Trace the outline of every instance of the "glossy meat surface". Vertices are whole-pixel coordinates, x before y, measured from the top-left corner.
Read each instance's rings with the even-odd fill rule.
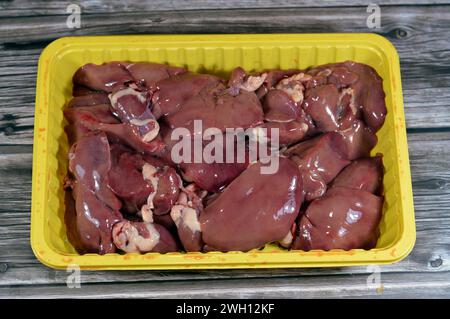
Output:
[[[179,197],[171,210],[170,215],[176,226],[180,240],[185,250],[189,252],[201,251],[203,247],[203,243],[200,223],[199,221],[199,217],[204,208],[203,203],[203,199],[206,195],[208,193],[194,184],[190,184],[181,190]]]
[[[156,89],[156,84],[161,81],[169,78],[173,76],[181,74],[186,72],[185,68],[177,67],[173,67],[168,65],[156,63],[146,62],[139,62],[135,63],[130,63],[126,65],[126,68],[136,83],[142,86],[152,90]]]
[[[117,222],[123,220],[119,210],[121,207],[121,203],[109,188],[107,174],[111,165],[108,142],[105,134],[99,134],[94,134],[84,137],[72,146],[69,156],[69,169],[73,176],[73,180],[70,185],[73,190],[73,195],[75,200],[76,214],[76,235],[80,244],[79,249],[83,252],[97,252],[101,254],[115,252],[116,248],[113,244],[111,232],[113,225]]]
[[[222,79],[211,75],[207,75],[190,73],[185,73],[178,76],[171,77],[158,82],[156,83],[157,89],[152,98],[153,106],[153,112],[157,118],[164,116],[172,115],[178,112],[179,108],[187,102],[191,98],[196,96],[203,90],[210,88],[214,88],[222,82]]]
[[[125,210],[132,213],[136,212],[146,202],[148,197],[151,192],[155,191],[150,183],[144,180],[142,173],[142,158],[137,154],[132,154],[125,148],[117,144],[113,144],[111,147],[111,160],[112,164],[108,174],[110,188],[124,203]]]
[[[310,69],[307,73],[313,76],[312,81],[308,85],[312,87],[331,84],[339,88],[351,88],[354,94],[354,105],[361,113],[366,125],[372,128],[376,131],[381,127],[384,122],[386,114],[385,94],[382,85],[382,80],[373,68],[367,65],[350,61],[345,62],[325,65]]]
[[[65,181],[67,191],[65,220],[69,240],[80,253],[133,253],[166,252],[248,251],[272,242],[288,249],[370,249],[376,245],[383,201],[383,170],[382,155],[369,157],[378,140],[376,133],[383,124],[387,114],[382,79],[371,66],[350,61],[313,67],[305,70],[266,70],[250,73],[240,67],[233,69],[227,78],[211,74],[193,73],[182,67],[150,62],[113,61],[99,65],[89,63],[79,68],[73,76],[73,98],[67,101],[64,115],[68,124],[65,128],[70,145],[68,174]],[[278,170],[263,174],[264,162],[270,159],[278,161]],[[238,135],[223,135],[229,128]],[[182,142],[188,143],[188,148],[181,147]],[[201,149],[200,159],[194,153]]]
[[[140,253],[157,252],[161,253],[174,252],[179,250],[179,247],[173,235],[162,225],[146,222],[141,222],[121,221],[114,225],[112,233],[115,245],[124,252],[131,253]]]
[[[340,174],[335,178],[332,184],[332,187],[344,187],[354,189],[363,190],[371,193],[377,195],[380,193],[382,184],[383,171],[382,156],[377,156],[372,158],[363,158],[356,160],[342,170]]]
[[[292,249],[308,250],[317,249],[329,250],[334,249],[342,249],[346,250],[359,248],[366,249],[374,248],[378,237],[378,225],[381,218],[382,198],[365,191],[341,187],[334,187],[327,192],[323,197],[315,200],[309,205],[305,213],[300,220],[297,232],[297,237],[292,246]]]
[[[309,201],[321,196],[325,193],[327,186],[333,179],[350,161],[346,158],[345,153],[346,147],[342,137],[337,133],[331,132],[298,144],[291,147],[284,153],[288,156],[297,164],[303,179],[303,184],[306,200]]]
[[[89,94],[80,96],[76,96],[71,99],[68,104],[69,109],[70,108],[77,107],[82,107],[98,105],[109,105],[110,103],[108,96],[106,93],[97,93],[93,94]]]
[[[125,85],[125,83],[133,81],[132,77],[125,67],[123,63],[119,62],[110,62],[101,65],[87,64],[78,69],[73,78],[73,82],[74,84],[83,86],[95,91],[111,92],[116,88]]]
[[[254,93],[243,91],[234,96],[227,93],[221,88],[212,92],[201,92],[194,96],[178,107],[178,111],[165,117],[165,121],[172,129],[180,127],[186,128],[194,135],[202,134],[207,128],[216,128],[223,132],[227,128],[247,128],[256,126],[263,122],[263,112],[260,102]],[[194,120],[198,120],[202,121],[202,131],[195,131]]]
[[[344,139],[346,146],[346,150],[345,154],[348,159],[353,160],[362,157],[366,157],[370,155],[370,152],[377,143],[378,140],[372,129],[365,126],[361,120],[355,120],[349,127],[345,129],[338,132]]]
[[[126,212],[131,213],[138,211],[145,204],[151,205],[152,213],[159,215],[168,213],[178,197],[181,180],[175,170],[166,163],[156,158],[134,153],[130,150],[114,143],[111,148],[112,165],[109,174],[109,186],[118,197],[124,201]]]
[[[258,248],[269,242],[280,240],[285,237],[298,214],[303,197],[301,177],[295,164],[287,158],[280,158],[278,173],[271,174],[261,174],[260,169],[261,164],[257,163],[250,166],[229,185],[212,203],[208,205],[200,216],[200,223],[203,240],[207,245],[221,251],[242,250],[246,251],[254,248]]]

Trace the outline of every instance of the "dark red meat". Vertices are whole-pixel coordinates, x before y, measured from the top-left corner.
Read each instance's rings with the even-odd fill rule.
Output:
[[[261,247],[266,243],[283,239],[289,231],[298,214],[303,197],[302,180],[295,163],[286,158],[279,158],[279,170],[273,174],[261,174],[261,163],[257,163],[250,166],[229,185],[218,198],[208,205],[200,216],[200,221],[203,241],[209,246],[221,251],[248,250]]]
[[[342,136],[334,132],[330,132],[293,146],[284,153],[291,158],[297,165],[303,179],[303,187],[307,202],[321,196],[325,193],[327,186],[345,166],[351,162],[345,156],[346,148]]]
[[[300,220],[296,238],[292,246],[292,249],[308,250],[317,249],[329,250],[334,249],[342,249],[346,250],[359,248],[364,249],[370,249],[375,247],[378,236],[378,225],[381,218],[382,198],[365,191],[341,187],[333,187],[324,196],[313,201],[308,207],[305,213]]]

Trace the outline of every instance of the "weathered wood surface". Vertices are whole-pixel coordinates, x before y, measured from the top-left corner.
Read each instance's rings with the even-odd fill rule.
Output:
[[[144,280],[134,283],[111,284],[83,285],[79,289],[75,288],[71,289],[61,285],[43,286],[18,286],[7,289],[6,293],[28,297],[38,296],[52,299],[61,297],[86,298],[167,298],[272,298],[318,298],[316,297],[341,298],[349,297],[356,298],[390,298],[395,297],[412,298],[424,295],[437,298],[448,295],[449,288],[448,277],[445,273],[431,273],[426,277],[416,273],[402,273],[398,274],[386,274],[382,276],[382,285],[379,290],[367,288],[366,275],[359,275],[347,274],[336,277],[327,275],[315,276],[300,276],[289,278],[273,278],[269,279],[263,278],[242,280],[238,279],[193,281],[173,281],[165,280],[157,282],[148,282]],[[4,288],[0,288],[0,295],[4,292]]]
[[[375,3],[381,6],[400,5],[425,5],[448,4],[448,0],[384,0],[376,1],[368,0],[358,1],[336,0],[247,0],[229,0],[225,1],[209,0],[196,0],[192,1],[176,0],[162,0],[140,1],[141,2],[127,0],[97,1],[78,1],[74,2],[70,1],[26,0],[4,1],[0,2],[0,17],[16,17],[31,16],[54,15],[64,15],[68,4],[77,3],[82,7],[83,12],[92,14],[103,13],[132,12],[172,11],[177,10],[234,9],[282,8],[334,7],[366,6],[370,4]]]
[[[52,270],[40,264],[33,255],[29,243],[32,143],[35,83],[37,59],[43,47],[57,37],[67,35],[163,33],[334,32],[372,32],[366,26],[366,1],[359,6],[343,1],[275,1],[263,0],[218,2],[203,0],[188,3],[184,1],[152,1],[136,4],[125,1],[102,1],[82,2],[82,29],[70,31],[65,25],[65,8],[69,2],[45,1],[0,1],[0,165],[0,297],[17,296],[39,296],[52,298],[68,296],[81,297],[345,297],[450,297],[450,74],[450,5],[445,5],[445,1],[380,1],[382,12],[382,28],[375,31],[388,37],[398,49],[401,59],[402,73],[417,226],[417,243],[410,256],[398,264],[381,267],[382,292],[367,288],[366,281],[370,271],[365,267],[314,269],[185,271],[112,271],[82,272],[82,289],[69,289],[65,286],[66,272]]]

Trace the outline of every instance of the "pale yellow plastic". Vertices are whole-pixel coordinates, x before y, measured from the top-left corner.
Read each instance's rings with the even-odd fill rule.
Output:
[[[43,51],[39,60],[36,98],[33,166],[31,229],[31,244],[36,257],[45,265],[55,268],[64,268],[71,264],[76,264],[82,269],[188,269],[314,267],[383,264],[396,262],[404,258],[412,250],[415,240],[415,228],[411,182],[404,114],[400,71],[398,55],[393,45],[381,36],[370,34],[260,34],[256,35],[178,35],[69,37],[56,40]],[[372,153],[382,152],[385,167],[384,184],[385,199],[380,227],[380,235],[376,248],[370,250],[288,251],[269,244],[264,249],[247,252],[171,253],[79,255],[68,241],[64,221],[64,201],[63,182],[67,169],[68,142],[63,129],[66,123],[62,112],[66,102],[71,96],[73,73],[85,63],[101,63],[115,60],[162,62],[186,67],[191,71],[210,72],[226,76],[235,66],[241,66],[247,70],[256,71],[273,68],[304,68],[325,63],[353,60],[371,65],[382,76],[388,111],[385,124],[377,134],[379,141]]]

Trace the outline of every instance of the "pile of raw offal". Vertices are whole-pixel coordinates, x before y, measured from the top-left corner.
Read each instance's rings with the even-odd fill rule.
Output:
[[[240,67],[234,69],[227,80],[214,75],[192,73],[183,68],[154,63],[109,62],[101,65],[87,64],[77,70],[73,78],[73,96],[64,111],[68,123],[66,130],[70,145],[68,174],[65,181],[66,197],[66,223],[69,240],[80,253],[146,252],[207,251],[248,251],[272,242],[293,250],[373,248],[376,244],[383,203],[382,190],[383,167],[381,154],[370,158],[370,152],[377,142],[376,132],[383,125],[386,114],[385,97],[381,79],[372,67],[348,61],[300,70],[270,70],[249,74]],[[228,128],[277,130],[277,151],[278,170],[269,174],[262,174],[262,159],[217,163],[188,161],[179,163],[172,159],[173,130],[184,127],[188,139],[195,139],[210,128],[223,132]],[[194,125],[195,119],[202,122],[200,129]],[[209,141],[202,140],[204,147]]]

